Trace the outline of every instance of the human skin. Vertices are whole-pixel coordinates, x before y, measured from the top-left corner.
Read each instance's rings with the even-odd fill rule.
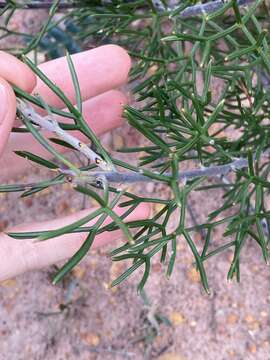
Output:
[[[80,85],[83,101],[83,114],[85,119],[96,134],[100,135],[121,125],[123,120],[121,116],[123,105],[127,103],[127,99],[124,93],[115,89],[126,83],[130,68],[131,62],[126,50],[114,45],[108,45],[83,52],[72,56]],[[14,151],[19,150],[29,151],[45,158],[50,158],[50,154],[29,134],[9,133],[14,124],[16,115],[16,100],[11,83],[30,93],[38,93],[48,104],[63,109],[63,104],[51,90],[37,78],[30,68],[11,55],[0,51],[0,166],[1,170],[0,179],[1,184],[29,169],[29,162],[15,155]],[[0,233],[0,281],[13,277],[21,273],[45,267],[69,258],[78,250],[88,234],[80,233],[65,235],[42,242],[30,240],[21,241],[13,239],[4,233]],[[40,69],[57,85],[65,92],[71,102],[75,105],[76,97],[66,59],[63,57],[40,65]],[[19,225],[7,230],[12,231],[32,231],[57,229],[79,219],[89,213],[90,208],[65,217],[44,222]],[[118,231],[97,235],[92,248],[96,248],[116,239],[122,234]],[[143,203],[127,217],[129,221],[146,218],[149,214],[149,207]],[[123,209],[116,207],[115,211],[119,214],[123,213]]]

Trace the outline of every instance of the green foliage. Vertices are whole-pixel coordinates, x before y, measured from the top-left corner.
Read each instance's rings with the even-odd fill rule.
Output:
[[[263,259],[268,262],[270,233],[269,188],[269,135],[270,97],[269,16],[266,1],[219,1],[191,7],[192,1],[187,0],[174,7],[164,1],[164,10],[155,7],[151,1],[131,1],[120,1],[102,5],[84,1],[70,10],[62,12],[62,17],[55,19],[55,14],[62,3],[54,2],[48,16],[48,20],[38,35],[31,40],[18,56],[27,55],[31,50],[44,51],[40,44],[47,32],[67,21],[77,29],[76,40],[81,46],[90,40],[96,45],[110,42],[124,46],[136,60],[130,75],[130,82],[137,101],[137,107],[125,107],[125,118],[145,139],[144,145],[133,148],[125,148],[120,151],[134,154],[138,160],[138,167],[111,157],[96,138],[82,117],[80,90],[70,55],[68,61],[76,92],[77,108],[72,105],[61,91],[45,77],[29,59],[22,57],[32,69],[64,102],[71,112],[68,116],[75,122],[72,128],[83,132],[98,149],[103,159],[115,166],[118,172],[127,171],[135,176],[143,175],[144,179],[165,183],[171,190],[172,198],[145,198],[114,187],[105,171],[102,182],[103,196],[97,191],[98,185],[97,180],[77,185],[74,189],[96,199],[100,209],[77,222],[58,230],[34,233],[13,233],[8,235],[18,239],[37,238],[43,240],[67,233],[87,232],[88,236],[81,248],[59,272],[53,281],[57,282],[80,261],[90,248],[96,234],[121,228],[128,242],[111,252],[112,261],[131,261],[131,266],[118,278],[113,281],[112,286],[119,284],[141,266],[145,269],[137,290],[142,291],[151,271],[152,257],[159,255],[161,262],[167,266],[167,276],[171,276],[177,257],[177,242],[185,240],[193,254],[205,291],[209,291],[207,277],[204,265],[206,260],[229,249],[233,249],[234,253],[227,279],[240,278],[240,265],[241,251],[248,238],[255,240],[261,250]],[[224,192],[222,206],[209,214],[206,222],[188,227],[186,217],[190,192],[203,192],[206,197],[211,197],[211,190],[221,188]],[[20,185],[0,185],[0,191],[24,191],[24,196],[65,181],[65,174],[60,174],[53,178],[36,184]],[[149,219],[130,222],[124,221],[127,215],[142,202],[161,204],[162,208]],[[44,139],[30,119],[23,118],[27,128],[55,157],[61,163],[74,170],[74,166],[55,150],[52,141]],[[202,172],[179,181],[185,161],[193,161],[195,168]],[[55,169],[56,163],[39,158],[34,154],[19,152],[18,156],[23,156],[43,166]],[[214,248],[212,235],[219,225],[225,226],[224,242]],[[129,199],[119,204],[127,210],[120,218],[112,209],[120,200],[123,194]],[[41,101],[15,88],[17,96],[44,107]],[[203,231],[205,235],[203,247],[194,242],[194,233]],[[75,169],[80,174],[95,174],[96,165],[91,164],[88,168]],[[173,215],[179,218],[173,232],[168,224]],[[102,215],[91,228],[83,226],[90,220]],[[10,2],[6,9],[7,17],[15,9],[16,5]],[[213,93],[213,85],[217,81],[222,89],[219,93]],[[246,159],[242,166],[233,166],[235,159]],[[113,220],[108,226],[103,224],[107,216]],[[217,171],[218,167],[227,164],[226,171]],[[63,113],[56,109],[48,108],[51,113]],[[6,35],[14,33],[7,28]],[[213,178],[214,182],[209,183],[209,177]],[[72,129],[61,125],[67,131]]]

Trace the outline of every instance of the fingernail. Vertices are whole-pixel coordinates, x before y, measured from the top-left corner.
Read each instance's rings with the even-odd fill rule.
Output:
[[[8,98],[6,88],[0,82],[0,124],[4,121],[7,111],[8,102]]]

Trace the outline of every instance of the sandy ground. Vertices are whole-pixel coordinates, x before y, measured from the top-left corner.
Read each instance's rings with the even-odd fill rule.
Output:
[[[257,247],[248,241],[241,257],[241,284],[227,283],[226,276],[232,252],[224,253],[208,261],[206,268],[211,289],[211,296],[206,295],[201,288],[198,274],[193,265],[193,258],[185,242],[180,238],[178,244],[178,252],[174,273],[170,280],[166,280],[164,268],[157,262],[153,265],[152,275],[145,289],[149,303],[136,294],[136,288],[140,273],[134,276],[117,288],[108,289],[108,284],[123,271],[125,265],[117,263],[112,264],[107,255],[113,245],[91,253],[60,286],[51,286],[50,279],[53,268],[24,275],[0,284],[0,360],[53,359],[57,360],[68,359],[92,360],[111,359],[134,359],[191,360],[264,359],[269,359],[270,339],[269,325],[270,321],[269,268],[264,265]],[[31,198],[19,199],[18,194],[1,195],[1,226],[4,227],[22,222],[44,220],[67,214],[80,209],[82,205],[82,198],[65,186],[56,190],[45,191]],[[206,211],[213,208],[213,197],[218,203],[221,193],[214,193],[206,199],[204,194],[194,193],[190,203],[201,221]],[[26,182],[39,179],[50,174],[33,167],[30,173],[25,175],[22,180]],[[106,142],[113,144],[123,140],[123,133],[127,128],[106,136]],[[166,191],[159,187],[148,186],[145,196]],[[221,229],[215,233],[215,241],[220,242],[222,234]],[[157,322],[160,316],[164,319],[158,326]],[[201,240],[198,235],[196,239],[199,246]],[[203,211],[199,206],[203,203]]]
[[[0,360],[65,360],[108,360],[112,359],[207,360],[270,360],[270,316],[269,267],[264,265],[259,250],[253,242],[247,242],[241,257],[241,284],[227,283],[226,277],[232,252],[228,251],[208,261],[206,266],[212,295],[206,295],[201,288],[198,275],[193,264],[193,258],[185,242],[179,238],[177,258],[174,272],[170,280],[166,279],[164,269],[157,261],[153,266],[152,275],[145,289],[148,301],[137,295],[136,288],[140,273],[132,277],[117,288],[108,289],[108,284],[125,269],[121,264],[112,264],[107,255],[112,246],[93,252],[83,261],[63,283],[58,286],[51,285],[50,279],[53,268],[26,274],[0,284]],[[18,194],[0,195],[0,226],[2,230],[11,225],[29,221],[38,221],[68,214],[81,208],[83,199],[65,186],[56,190],[45,191],[32,198],[20,199]],[[193,194],[190,203],[194,211],[201,220],[210,209],[220,201],[221,192],[212,192],[210,197],[199,193]],[[116,148],[122,143],[129,145],[134,139],[134,132],[126,127],[105,136],[104,140],[109,147]],[[17,180],[27,182],[52,175],[34,167],[29,173]],[[145,196],[158,192],[167,192],[163,187],[147,186]],[[222,242],[222,228],[215,232],[215,242]],[[198,235],[196,241],[199,246],[201,240]],[[138,187],[133,191],[140,192]]]

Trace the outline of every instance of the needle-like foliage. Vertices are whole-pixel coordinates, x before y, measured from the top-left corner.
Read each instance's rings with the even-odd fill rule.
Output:
[[[127,242],[110,253],[113,261],[130,261],[130,267],[118,278],[113,281],[112,286],[119,284],[142,266],[145,271],[137,289],[142,290],[149,276],[153,257],[158,257],[167,268],[167,276],[171,275],[177,259],[177,243],[185,241],[193,254],[205,290],[209,292],[205,263],[206,259],[233,248],[234,254],[227,279],[240,278],[240,266],[241,252],[248,238],[253,239],[261,249],[263,261],[268,262],[270,233],[269,171],[270,93],[269,13],[267,3],[262,0],[216,1],[205,3],[190,0],[182,1],[33,1],[24,2],[8,1],[1,7],[7,24],[2,30],[1,38],[9,36],[23,36],[26,45],[22,50],[11,49],[60,97],[71,113],[66,113],[45,104],[41,98],[32,96],[14,87],[18,100],[18,113],[27,129],[14,129],[14,131],[29,131],[54,156],[54,160],[48,161],[28,152],[19,151],[18,155],[58,172],[56,177],[33,184],[1,185],[0,192],[22,192],[22,196],[28,196],[49,187],[71,180],[75,190],[97,200],[98,209],[76,222],[57,230],[28,233],[9,233],[13,237],[19,239],[37,238],[42,241],[67,233],[84,232],[88,234],[81,248],[54,277],[55,284],[87,254],[96,235],[106,231],[122,229]],[[135,60],[130,76],[130,85],[136,98],[136,106],[126,106],[124,113],[126,120],[144,137],[143,146],[124,148],[120,151],[130,153],[138,160],[136,166],[112,157],[95,136],[81,115],[80,89],[71,56],[67,57],[76,93],[77,107],[73,106],[62,91],[46,77],[28,57],[31,52],[44,52],[48,59],[58,44],[68,49],[75,44],[79,50],[90,42],[97,45],[114,43],[124,46]],[[18,34],[8,26],[15,9],[20,8],[49,8],[48,19],[37,35]],[[187,215],[191,193],[202,193],[210,199],[215,189],[223,189],[223,204],[207,215],[207,221],[187,226]],[[149,198],[125,191],[125,183],[150,182],[162,183],[171,189],[171,198],[164,199],[155,194]],[[125,221],[126,216],[142,202],[160,204],[159,210],[149,219],[130,222]],[[80,152],[90,160],[90,166],[79,169],[54,148],[54,142]],[[88,137],[91,148],[72,139],[70,130],[82,131]],[[213,243],[213,234],[218,226],[225,228],[223,239],[216,247]],[[59,139],[45,139],[39,131],[40,126],[57,134]],[[46,117],[36,116],[31,103],[41,106],[48,112]],[[55,119],[55,114],[61,114],[73,120],[73,124],[60,124]],[[120,218],[113,210],[118,202],[126,211]],[[204,235],[202,247],[193,240],[197,231]],[[58,41],[50,43],[49,38],[57,29]],[[172,217],[177,220],[173,230],[169,225]],[[91,227],[85,226],[91,219],[96,221]],[[103,225],[108,216],[112,223]],[[122,183],[123,190],[116,187],[116,183]],[[121,202],[122,194],[127,197]]]

